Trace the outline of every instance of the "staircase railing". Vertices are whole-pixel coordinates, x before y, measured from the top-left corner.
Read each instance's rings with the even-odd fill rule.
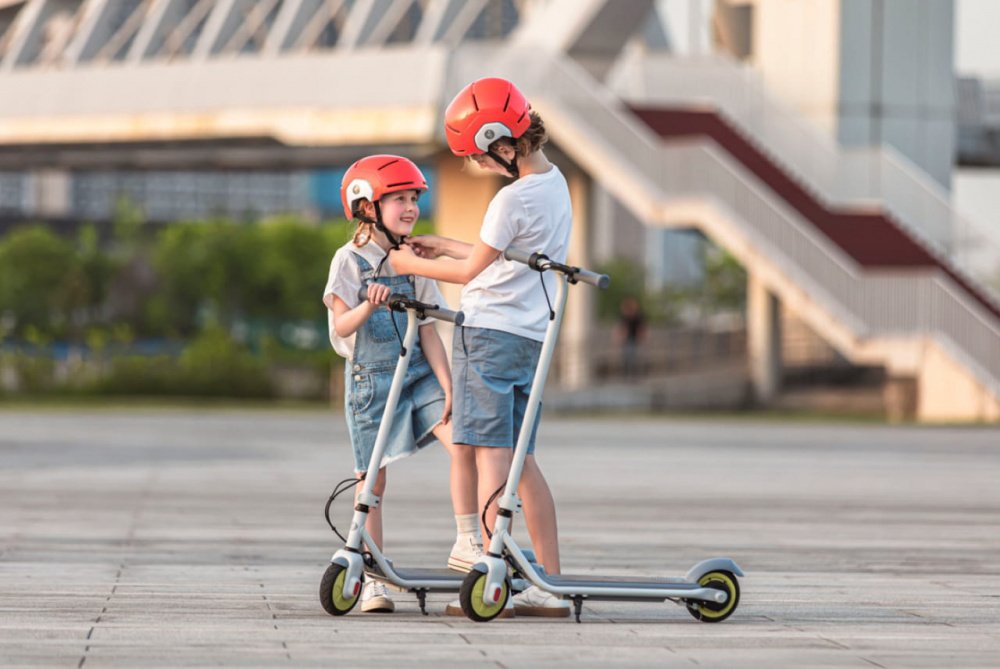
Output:
[[[975,223],[955,210],[945,189],[894,148],[886,144],[878,148],[843,148],[826,132],[772,97],[756,71],[719,57],[691,59],[646,56],[640,64],[626,64],[614,75],[613,88],[628,99],[663,104],[678,103],[688,108],[699,103],[722,114],[745,138],[789,171],[821,201],[831,207],[879,205],[935,255],[950,259],[953,270],[986,288],[997,302],[995,282],[1000,279],[1000,268],[992,263],[977,263],[975,257],[1000,258],[1000,242]]]

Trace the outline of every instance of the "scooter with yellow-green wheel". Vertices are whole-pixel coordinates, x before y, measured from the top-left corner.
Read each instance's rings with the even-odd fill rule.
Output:
[[[707,559],[693,566],[684,577],[656,578],[550,575],[520,548],[509,532],[513,516],[520,506],[517,491],[532,429],[521,429],[497,513],[487,552],[466,576],[459,592],[459,599],[463,612],[473,621],[486,622],[498,616],[503,610],[511,589],[511,573],[544,591],[573,603],[576,619],[579,623],[583,602],[616,601],[673,602],[685,607],[692,616],[703,622],[722,622],[734,613],[740,601],[739,577],[745,575],[733,560],[723,557]],[[522,426],[532,426],[539,411],[541,399],[566,303],[569,286],[582,282],[604,289],[610,283],[607,276],[553,261],[543,254],[509,249],[504,254],[508,260],[524,263],[537,272],[555,272],[558,278],[555,305],[551,307],[550,317],[523,420]]]

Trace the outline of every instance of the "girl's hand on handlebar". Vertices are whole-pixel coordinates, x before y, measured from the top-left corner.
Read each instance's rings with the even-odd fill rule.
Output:
[[[389,286],[377,283],[373,283],[368,285],[368,293],[367,300],[374,308],[385,303],[388,299],[391,293]]]

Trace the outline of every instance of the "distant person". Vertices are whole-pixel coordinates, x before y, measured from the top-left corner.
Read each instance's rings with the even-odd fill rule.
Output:
[[[625,378],[634,380],[640,377],[643,371],[640,361],[640,347],[646,337],[646,320],[638,300],[632,296],[627,296],[622,301],[619,308],[619,319],[614,332],[615,341],[621,347],[621,369]]]
[[[377,154],[357,161],[344,175],[341,191],[346,216],[358,223],[353,239],[335,252],[323,300],[328,309],[331,344],[345,359],[345,411],[358,477],[367,472],[399,355],[400,344],[397,334],[406,330],[407,316],[390,312],[386,305],[390,294],[401,294],[425,303],[445,304],[434,280],[396,273],[386,260],[388,252],[410,234],[419,217],[418,197],[428,186],[418,167],[404,157]],[[415,452],[421,447],[439,438],[451,455],[451,492],[457,527],[457,538],[448,561],[450,567],[468,571],[483,553],[477,510],[475,456],[472,448],[452,444],[452,383],[444,346],[431,319],[422,323],[393,419],[386,451],[378,470],[373,494],[384,497],[387,464]],[[395,609],[383,583],[366,579],[360,602],[362,612],[390,612]],[[366,527],[373,541],[381,548],[383,500],[368,513]],[[367,299],[358,299],[361,288],[367,290]]]

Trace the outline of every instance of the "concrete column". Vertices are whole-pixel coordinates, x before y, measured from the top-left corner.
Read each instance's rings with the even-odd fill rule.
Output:
[[[483,217],[490,201],[501,186],[499,177],[488,174],[447,152],[442,152],[435,162],[437,179],[434,193],[434,221],[437,234],[471,243],[478,239]],[[455,309],[459,308],[461,285],[442,283],[440,287],[449,306]],[[438,326],[450,357],[452,325],[443,322]]]
[[[72,182],[70,173],[62,170],[45,169],[33,172],[28,179],[29,199],[26,213],[57,218],[69,216],[72,208]]]
[[[775,398],[780,391],[782,367],[781,354],[781,322],[780,303],[777,298],[755,274],[748,274],[747,296],[747,340],[751,381],[756,402],[766,404]]]
[[[558,349],[560,358],[560,384],[565,389],[578,389],[587,387],[593,380],[593,356],[589,346],[590,340],[589,333],[595,321],[596,288],[586,285],[570,286],[567,309],[563,320]],[[574,218],[567,263],[592,269],[590,249],[590,210],[592,182],[581,170],[566,170]]]

